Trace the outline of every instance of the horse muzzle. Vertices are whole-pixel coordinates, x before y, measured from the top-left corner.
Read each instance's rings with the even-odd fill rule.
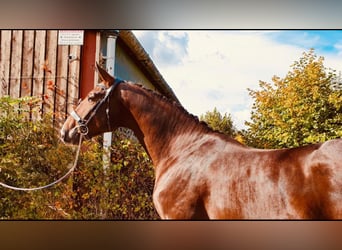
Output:
[[[62,129],[60,131],[60,139],[65,143],[76,145],[78,144],[79,140],[79,139],[81,135],[78,131],[79,129],[79,127],[75,127],[69,130],[64,129],[64,127],[62,127]]]

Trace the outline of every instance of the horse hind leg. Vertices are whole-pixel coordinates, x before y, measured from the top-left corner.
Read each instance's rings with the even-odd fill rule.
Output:
[[[209,217],[204,204],[203,200],[199,199],[196,204],[195,207],[193,217],[192,215],[191,219],[196,220],[209,220]]]
[[[312,167],[311,174],[308,181],[312,187],[311,192],[306,193],[305,198],[307,202],[306,209],[306,217],[310,219],[322,220],[333,219],[335,216],[334,205],[335,205],[331,198],[333,192],[333,188],[331,184],[331,172],[328,166],[321,164],[317,164],[316,166]]]

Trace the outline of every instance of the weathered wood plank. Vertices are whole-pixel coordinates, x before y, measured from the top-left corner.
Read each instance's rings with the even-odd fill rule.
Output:
[[[68,87],[67,108],[67,112],[71,112],[71,111],[77,103],[79,98],[79,85],[80,65],[80,54],[81,50],[80,46],[70,46],[70,49],[69,54],[73,58],[69,59],[69,66],[68,83]]]
[[[45,43],[46,31],[44,30],[38,30],[35,35],[35,39],[33,65],[33,78],[32,95],[41,97],[43,96],[44,80],[44,74],[45,52]],[[36,113],[33,113],[32,116],[34,120],[40,116]],[[40,110],[42,113],[42,104],[40,104]]]
[[[48,32],[47,30],[46,41],[46,55],[44,68],[45,72],[44,93],[44,104],[43,111],[49,113],[54,113],[55,93],[56,76],[57,74],[56,70],[57,52],[57,38],[58,32],[54,30],[49,30]]]
[[[10,74],[10,87],[9,94],[13,97],[15,98],[20,97],[20,93],[21,71],[22,51],[23,35],[23,31],[21,30],[13,30],[12,33],[12,44],[11,53]]]
[[[10,65],[11,47],[11,43],[12,31],[10,30],[2,30],[1,33],[1,37],[0,58],[0,97],[5,95],[9,95],[9,81]]]
[[[67,88],[68,68],[68,62],[69,46],[58,46],[57,65],[57,75],[56,88],[55,111],[56,124],[58,128],[59,127],[61,126],[65,119],[67,114],[66,110],[67,104],[66,96],[67,92]]]
[[[42,30],[38,30],[40,31],[36,31],[35,41],[34,56],[33,80],[33,95],[35,96],[39,96],[43,94],[44,79],[44,74],[45,54],[45,41],[46,31]]]
[[[34,43],[34,37],[35,33],[34,30],[26,30],[24,31],[23,44],[22,60],[21,87],[21,96],[31,96],[32,94],[32,81],[33,65]]]

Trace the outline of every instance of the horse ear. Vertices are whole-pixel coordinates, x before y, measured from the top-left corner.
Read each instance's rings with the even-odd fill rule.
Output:
[[[96,62],[96,68],[99,74],[100,79],[104,82],[107,88],[111,86],[114,82],[115,80],[113,76],[112,76]]]

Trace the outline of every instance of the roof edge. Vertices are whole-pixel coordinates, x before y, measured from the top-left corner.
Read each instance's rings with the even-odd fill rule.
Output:
[[[131,50],[132,54],[141,66],[146,70],[150,77],[149,77],[153,84],[160,93],[170,98],[180,104],[180,102],[171,88],[167,83],[161,74],[148,54],[137,39],[133,33],[129,30],[120,30],[119,33],[118,38],[122,40],[127,46]]]

